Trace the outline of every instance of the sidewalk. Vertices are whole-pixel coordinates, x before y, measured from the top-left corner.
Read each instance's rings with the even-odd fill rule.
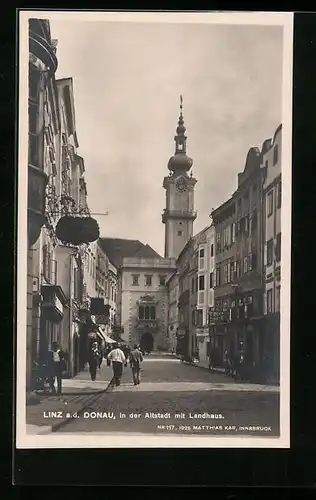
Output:
[[[209,362],[208,360],[202,361],[195,360],[192,366],[203,368],[209,370]],[[216,367],[212,369],[214,372],[225,373],[225,369],[224,368]],[[173,355],[173,357],[175,357],[179,359],[182,357],[178,355]]]
[[[40,428],[47,432],[47,430],[57,426],[69,419],[75,417],[73,416],[87,406],[92,405],[101,394],[107,390],[112,379],[112,368],[107,366],[104,361],[99,371],[98,369],[96,380],[92,381],[89,372],[87,368],[71,379],[63,379],[63,388],[62,395],[58,396],[50,393],[37,393],[32,396],[38,399],[38,404],[27,404],[26,409],[26,415],[27,433],[38,434]]]
[[[207,360],[203,361],[196,361],[193,366],[195,366],[209,370],[209,361]],[[212,371],[221,373],[225,373],[225,368],[215,367],[213,367]]]
[[[195,360],[192,366],[201,368],[209,370],[209,364],[208,360],[203,361],[199,361]],[[257,385],[261,385],[265,387],[279,387],[279,381],[273,379],[269,379],[266,384],[256,384]],[[216,372],[225,374],[225,368],[217,367],[213,367],[211,372]],[[255,384],[254,382],[249,382],[249,386]],[[174,356],[177,357],[180,359],[180,356]]]

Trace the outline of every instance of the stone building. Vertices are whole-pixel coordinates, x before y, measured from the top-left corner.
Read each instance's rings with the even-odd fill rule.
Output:
[[[281,275],[281,233],[282,175],[282,125],[280,125],[275,132],[274,136],[269,148],[262,157],[262,167],[264,171],[263,198],[263,237],[264,247],[263,262],[264,284],[264,312],[266,321],[264,349],[267,359],[271,377],[276,380],[279,380],[280,374],[280,317]]]
[[[62,243],[56,236],[56,226],[61,216],[76,207],[78,210],[87,209],[86,199],[87,193],[84,178],[84,161],[77,153],[78,143],[76,131],[72,78],[53,81],[44,94],[43,100],[44,114],[44,135],[43,139],[44,153],[44,170],[48,178],[45,196],[45,211],[46,221],[34,246],[33,261],[33,316],[32,320],[33,358],[37,363],[42,363],[46,360],[48,351],[55,340],[67,354],[67,367],[68,377],[73,375],[79,371],[79,354],[80,316],[79,311],[82,303],[83,265],[82,250],[77,246]],[[68,207],[71,199],[71,209]]]
[[[166,279],[175,269],[174,260],[163,258],[150,247],[137,240],[131,240],[111,238],[101,238],[103,248],[112,264],[117,270],[117,280],[116,326],[120,334],[121,340],[128,344],[138,343],[148,350],[156,349],[167,350],[169,346],[168,339],[167,309],[168,301],[166,284]]]
[[[58,63],[56,55],[56,43],[51,37],[49,21],[42,19],[29,19],[29,60],[28,73],[29,86],[28,93],[29,142],[28,155],[28,214],[27,221],[28,243],[27,266],[27,305],[26,358],[26,387],[28,391],[33,387],[35,362],[39,351],[39,340],[37,334],[38,324],[37,311],[40,306],[41,298],[40,282],[38,274],[34,276],[34,267],[38,266],[38,248],[34,246],[38,243],[42,227],[45,223],[45,190],[51,171],[56,150],[55,139],[58,133],[59,126],[58,115],[56,111],[56,98],[55,75]],[[47,117],[50,121],[50,138],[44,133]],[[50,146],[51,162],[50,167],[45,164],[49,145]],[[46,138],[49,142],[45,143]]]
[[[211,225],[204,229],[194,237],[195,245],[195,252],[194,259],[196,266],[196,275],[191,277],[191,293],[195,296],[192,325],[193,329],[193,335],[196,339],[196,343],[199,360],[206,363],[209,353],[209,325],[208,321],[209,317],[209,309],[214,306],[214,299],[213,280],[215,264],[215,227]]]
[[[96,280],[98,289],[97,290],[98,296],[104,297],[104,301],[107,314],[102,318],[98,318],[101,323],[101,329],[109,338],[114,332],[116,317],[116,305],[118,297],[118,272],[116,266],[111,261],[106,252],[102,237],[97,241],[97,276]]]
[[[270,140],[264,142],[261,151],[257,148],[251,148],[248,153],[244,170],[238,174],[238,186],[236,191],[229,200],[212,212],[216,235],[215,258],[215,283],[214,308],[210,315],[211,344],[217,364],[222,365],[225,349],[233,357],[243,353],[246,364],[251,368],[260,364],[263,353],[264,326],[263,317],[263,303],[262,252],[263,248],[262,229],[262,196],[263,172],[261,165],[263,156],[269,148]]]
[[[182,250],[176,262],[176,266],[178,271],[178,294],[179,298],[178,303],[178,320],[177,343],[177,354],[188,356],[192,356],[196,351],[195,337],[192,334],[192,311],[195,307],[194,300],[194,296],[191,292],[191,279],[196,273],[197,266],[194,260],[194,239],[191,237]]]
[[[168,282],[169,303],[171,310],[169,314],[169,331],[172,325],[177,325],[177,350],[182,354],[195,356],[202,362],[206,362],[209,352],[209,333],[208,318],[209,308],[213,306],[214,302],[213,279],[215,256],[214,244],[215,234],[215,228],[211,225],[201,231],[187,242],[176,262],[177,272],[172,275]],[[177,316],[175,316],[174,296],[178,296],[178,307]]]
[[[187,138],[185,134],[186,130],[182,112],[182,99],[181,97],[180,114],[175,139],[175,154],[168,161],[169,176],[164,177],[163,186],[166,191],[166,207],[162,215],[162,221],[165,225],[165,258],[177,258],[187,242],[193,236],[193,224],[198,214],[194,210],[194,188],[197,181],[193,176],[188,174],[193,164],[193,160],[186,155],[186,144]]]
[[[177,338],[179,323],[178,313],[179,291],[179,274],[177,269],[168,277],[166,281],[168,301],[168,320],[169,342],[169,349],[176,352],[177,344]]]

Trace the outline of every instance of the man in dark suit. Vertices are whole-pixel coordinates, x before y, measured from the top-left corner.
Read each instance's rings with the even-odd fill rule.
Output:
[[[129,357],[130,363],[130,365],[132,369],[133,379],[134,385],[139,385],[140,383],[140,375],[141,363],[143,360],[143,356],[141,352],[138,348],[136,344],[135,344],[133,349],[130,353]]]
[[[49,353],[48,361],[49,371],[50,388],[51,388],[53,394],[56,394],[55,383],[55,378],[57,378],[57,395],[60,395],[62,392],[62,373],[65,368],[65,354],[59,347],[58,342],[52,342],[52,349]]]

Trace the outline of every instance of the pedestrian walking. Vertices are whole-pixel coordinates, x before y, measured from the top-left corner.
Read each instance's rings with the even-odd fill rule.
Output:
[[[133,379],[134,385],[139,385],[140,383],[140,377],[141,363],[143,360],[143,356],[140,350],[138,349],[136,343],[133,350],[130,353],[129,357],[130,363],[130,365],[132,369]]]
[[[48,360],[49,378],[49,382],[52,393],[56,395],[55,380],[57,377],[57,395],[61,395],[62,391],[62,373],[65,368],[65,354],[59,347],[58,342],[52,342],[52,349],[49,353]]]
[[[91,346],[91,348],[89,354],[89,359],[88,359],[90,375],[91,376],[91,380],[94,381],[96,380],[96,375],[97,369],[99,365],[100,359],[100,350],[99,345],[97,341],[94,341]]]
[[[100,354],[99,361],[98,365],[100,371],[101,369],[101,367],[104,355],[104,348],[101,347],[100,350]]]
[[[130,351],[130,350],[129,346],[125,345],[123,347],[122,345],[122,350],[126,359],[125,360],[124,365],[126,368],[127,364],[127,361],[129,357]]]
[[[107,359],[111,362],[112,362],[113,374],[113,385],[119,386],[120,384],[123,371],[123,365],[125,364],[126,360],[124,353],[120,348],[119,344],[115,344],[113,349],[108,355]]]

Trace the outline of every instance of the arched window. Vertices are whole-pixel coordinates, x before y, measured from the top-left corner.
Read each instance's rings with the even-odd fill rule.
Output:
[[[139,309],[139,319],[144,319],[145,315],[144,306],[140,306]]]
[[[156,318],[156,310],[155,306],[146,306],[140,305],[139,307],[138,318],[141,320],[145,319],[146,320],[155,320]]]
[[[156,311],[154,306],[153,305],[150,309],[150,319],[155,320],[156,318]]]

